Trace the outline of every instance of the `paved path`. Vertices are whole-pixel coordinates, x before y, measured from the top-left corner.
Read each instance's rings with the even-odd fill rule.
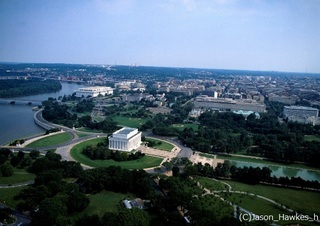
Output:
[[[291,213],[295,213],[298,212],[283,205],[271,199],[264,196],[258,195],[257,194],[240,191],[233,191],[231,185],[225,182],[221,181],[211,178],[213,180],[224,184],[228,186],[228,190],[216,190],[212,191],[204,187],[198,182],[198,186],[202,188],[204,190],[204,194],[202,195],[213,195],[219,198],[223,201],[229,203],[229,204],[234,206],[234,211],[239,207],[240,211],[244,212],[251,215],[254,215],[254,213],[241,207],[236,205],[227,200],[226,200],[220,196],[219,197],[219,193],[229,193],[242,194],[256,197],[272,203],[281,208]],[[238,214],[235,212],[234,213],[235,218],[238,218]],[[316,220],[315,222],[320,223],[320,220]],[[308,215],[306,214],[301,214],[304,215]]]

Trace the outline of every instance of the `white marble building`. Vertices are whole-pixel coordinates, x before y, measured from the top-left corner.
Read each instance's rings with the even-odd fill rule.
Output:
[[[126,127],[123,128],[115,132],[110,136],[108,137],[109,141],[109,149],[114,150],[122,151],[126,151],[128,152],[139,147],[141,143],[141,132],[138,131],[138,129]]]
[[[90,96],[95,97],[99,95],[100,94],[104,96],[105,95],[112,95],[113,93],[113,89],[110,87],[94,86],[96,87],[89,87],[79,88],[79,90],[76,90],[76,96],[78,97],[82,97],[82,96],[86,97]]]

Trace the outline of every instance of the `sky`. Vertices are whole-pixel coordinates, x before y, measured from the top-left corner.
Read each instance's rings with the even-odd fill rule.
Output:
[[[0,0],[0,62],[61,63],[158,66],[179,67],[276,71],[320,73],[320,0],[314,0],[49,0]]]

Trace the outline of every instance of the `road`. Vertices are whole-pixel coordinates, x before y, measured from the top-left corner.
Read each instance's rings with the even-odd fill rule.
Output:
[[[31,219],[28,217],[22,214],[17,211],[13,211],[13,214],[16,219],[16,222],[12,224],[9,225],[16,226],[26,226],[30,225]],[[8,208],[7,206],[1,203],[0,204],[0,208]]]

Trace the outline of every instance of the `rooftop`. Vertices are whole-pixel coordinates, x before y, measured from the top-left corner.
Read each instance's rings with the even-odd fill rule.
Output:
[[[134,128],[124,127],[124,128],[116,132],[118,134],[122,134],[126,135],[134,131],[135,130],[137,129]]]

